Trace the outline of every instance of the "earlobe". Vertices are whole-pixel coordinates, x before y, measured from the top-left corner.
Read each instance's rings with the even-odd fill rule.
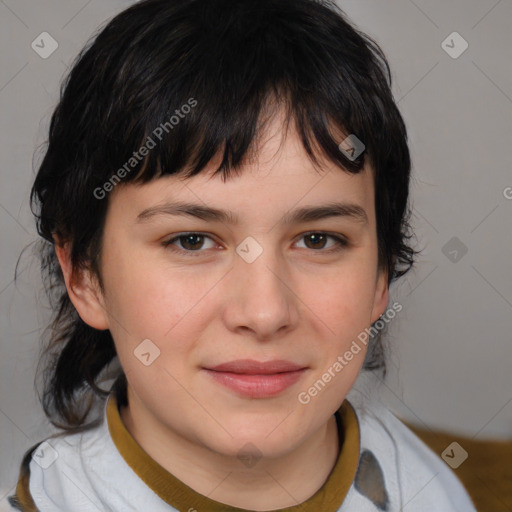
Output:
[[[66,287],[69,297],[83,321],[93,328],[100,330],[104,330],[109,328],[108,317],[105,307],[103,295],[97,283],[89,270],[77,269],[72,268],[70,245],[68,242],[63,245],[58,244],[58,240],[55,236],[55,249],[58,260],[63,273]]]
[[[387,307],[389,300],[389,290],[387,277],[387,273],[383,271],[379,271],[375,292],[374,300],[371,318],[371,323],[374,323],[385,311]]]

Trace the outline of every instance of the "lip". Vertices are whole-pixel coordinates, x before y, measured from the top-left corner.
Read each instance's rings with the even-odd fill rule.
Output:
[[[272,374],[297,371],[305,368],[306,367],[284,360],[273,360],[265,362],[261,362],[249,359],[240,359],[217,365],[206,369],[214,371],[250,375],[268,375]]]
[[[284,360],[275,360],[264,362],[260,362],[253,360],[246,359],[232,361],[204,369],[216,382],[244,397],[255,398],[264,398],[276,396],[297,382],[303,375],[307,368],[303,366]]]

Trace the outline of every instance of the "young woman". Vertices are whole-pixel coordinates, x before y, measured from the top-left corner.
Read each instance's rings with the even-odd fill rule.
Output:
[[[43,243],[41,255],[50,295],[57,300],[47,346],[44,412],[63,431],[29,449],[24,459],[12,505],[23,511],[315,511],[474,511],[468,495],[449,468],[378,402],[354,405],[345,399],[362,368],[377,369],[384,365],[379,330],[402,305],[389,305],[388,285],[412,267],[415,251],[407,244],[410,159],[405,126],[390,92],[391,78],[385,56],[369,37],[359,32],[331,2],[310,0],[142,0],[115,17],[83,51],[70,72],[51,122],[48,148],[33,187],[32,198]],[[101,386],[114,370],[114,384],[105,390]]]

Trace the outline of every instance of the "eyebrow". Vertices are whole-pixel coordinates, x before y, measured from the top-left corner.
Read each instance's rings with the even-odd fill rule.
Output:
[[[197,204],[180,202],[169,202],[164,204],[151,207],[144,210],[138,214],[136,221],[138,223],[149,221],[153,217],[162,215],[177,216],[189,216],[201,219],[207,221],[215,221],[230,224],[238,224],[239,220],[237,215],[230,211]],[[338,203],[336,202],[323,205],[302,207],[286,213],[283,217],[281,223],[285,225],[290,225],[298,223],[303,223],[336,217],[345,217],[368,226],[368,217],[365,210],[361,206],[351,203]]]

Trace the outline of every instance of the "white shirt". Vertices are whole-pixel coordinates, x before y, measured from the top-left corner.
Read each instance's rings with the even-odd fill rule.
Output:
[[[365,405],[350,403],[357,418],[359,441],[359,460],[357,474],[337,512],[477,512],[461,483],[449,467],[382,404],[374,401]],[[40,512],[133,512],[137,511],[170,512],[179,510],[164,501],[137,475],[118,450],[109,430],[106,402],[101,426],[87,432],[49,439],[39,445],[32,455],[29,466],[30,471],[29,490],[36,506]],[[192,512],[196,509],[192,506],[181,512]],[[227,506],[225,510],[241,510]],[[198,508],[196,512],[209,512]]]

